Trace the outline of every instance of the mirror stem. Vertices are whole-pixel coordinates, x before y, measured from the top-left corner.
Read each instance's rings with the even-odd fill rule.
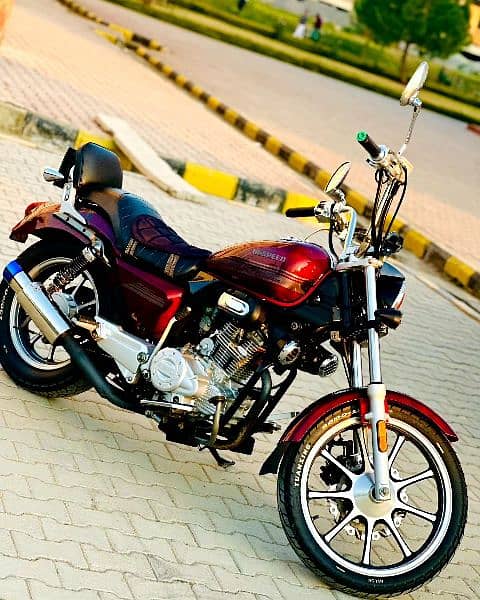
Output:
[[[406,150],[411,138],[416,120],[419,114],[422,107],[422,102],[417,96],[411,103],[414,108],[412,117],[407,135],[404,143],[398,153],[399,156],[402,156]]]

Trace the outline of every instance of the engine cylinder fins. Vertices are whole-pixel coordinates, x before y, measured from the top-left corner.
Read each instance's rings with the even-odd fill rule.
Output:
[[[247,332],[231,322],[227,322],[218,335],[216,341],[215,348],[211,356],[213,361],[230,377],[237,382],[242,383],[249,379],[254,369],[252,365],[254,359],[258,352],[263,351],[263,340],[260,334],[256,332]]]

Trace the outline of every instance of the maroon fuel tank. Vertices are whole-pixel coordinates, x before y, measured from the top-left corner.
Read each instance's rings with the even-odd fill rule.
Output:
[[[304,301],[331,272],[331,259],[329,253],[322,247],[314,244],[297,241],[261,241],[236,245],[213,254],[209,257],[204,268],[205,271],[259,298],[281,306],[294,306]]]

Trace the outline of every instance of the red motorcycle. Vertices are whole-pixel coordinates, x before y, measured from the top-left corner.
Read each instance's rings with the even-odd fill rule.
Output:
[[[378,185],[369,229],[357,229],[355,211],[347,205],[340,187],[351,166],[346,162],[336,171],[327,187],[328,199],[311,208],[290,209],[286,216],[312,216],[329,225],[329,248],[299,240],[249,242],[215,253],[187,244],[145,200],[122,190],[122,171],[116,154],[92,143],[66,153],[59,171],[45,169],[44,178],[64,190],[61,203],[32,203],[10,237],[24,243],[31,234],[41,239],[6,266],[0,292],[0,360],[7,374],[22,387],[43,396],[70,396],[94,387],[100,395],[119,407],[154,418],[167,440],[208,449],[222,467],[232,464],[220,456],[222,449],[250,455],[255,447],[255,434],[279,429],[272,413],[300,370],[324,377],[334,372],[341,356],[350,387],[315,401],[293,419],[260,472],[278,474],[278,501],[281,520],[290,542],[303,562],[331,585],[369,598],[408,592],[428,581],[450,560],[462,537],[467,513],[467,494],[463,472],[451,444],[458,439],[451,427],[429,407],[404,394],[387,390],[382,378],[379,339],[400,324],[405,285],[403,274],[384,259],[400,250],[402,239],[390,229],[406,192],[409,164],[403,156],[421,105],[418,95],[428,72],[423,62],[405,89],[400,103],[413,105],[414,114],[406,142],[398,154],[375,142],[363,131],[356,138],[367,151]],[[361,348],[368,348],[369,379],[364,385]]]

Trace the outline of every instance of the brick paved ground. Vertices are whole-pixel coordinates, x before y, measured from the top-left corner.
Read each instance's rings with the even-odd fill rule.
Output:
[[[100,110],[112,111],[128,119],[163,153],[203,163],[241,175],[307,193],[315,192],[312,186],[183,93],[133,57],[128,57],[93,34],[94,25],[68,12],[54,0],[18,0],[0,55],[0,98],[11,100],[52,117],[91,129],[93,116]],[[368,129],[377,140],[400,144],[408,121],[407,111],[402,111],[394,100],[170,26],[99,0],[84,0],[84,4],[113,20],[157,38],[169,45],[164,58],[178,69],[323,166],[331,168],[346,158],[354,158],[357,162],[348,181],[352,186],[372,194],[372,174],[360,164],[364,157],[353,140],[355,130]],[[419,124],[410,155],[417,168],[412,177],[411,191],[402,215],[418,228],[472,265],[480,269],[479,216],[477,201],[480,172],[478,137],[466,131],[464,124],[426,111]]]
[[[259,465],[274,443],[274,438],[262,437],[253,456],[241,458],[233,470],[226,472],[216,467],[207,454],[166,443],[148,420],[116,409],[91,392],[72,399],[47,400],[20,390],[0,372],[0,598],[9,600],[38,599],[98,600],[178,598],[182,600],[289,600],[297,597],[319,600],[347,600],[345,595],[328,590],[303,567],[288,546],[277,517],[274,476],[258,477]],[[466,536],[451,566],[424,589],[406,600],[454,600],[478,598],[480,579],[480,473],[478,459],[480,410],[478,405],[480,336],[478,325],[414,278],[409,278],[410,293],[406,304],[404,325],[384,342],[384,369],[387,382],[429,403],[449,420],[462,438],[458,448],[467,475],[471,506]],[[170,199],[139,176],[127,175],[125,187],[146,196],[176,228],[192,242],[216,249],[232,241],[305,233],[303,226],[275,214],[268,215],[251,208],[209,198],[203,206]],[[56,154],[0,138],[0,199],[3,218],[0,227],[0,250],[3,262],[15,256],[22,246],[8,241],[9,227],[22,215],[24,206],[34,200],[57,199],[59,192],[40,180],[43,165],[56,166],[61,158]],[[302,375],[280,410],[300,408],[326,392],[345,385],[342,374],[325,381]]]

